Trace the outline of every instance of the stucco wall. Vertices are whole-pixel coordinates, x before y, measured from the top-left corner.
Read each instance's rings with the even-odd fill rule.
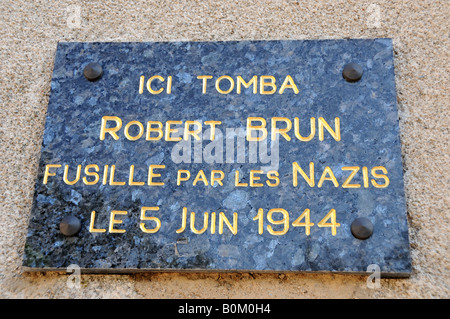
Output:
[[[449,69],[448,38],[450,5],[448,1],[383,0],[363,1],[144,1],[47,1],[1,0],[0,39],[1,82],[0,169],[0,297],[7,298],[255,298],[449,298],[448,204],[449,137]],[[382,279],[380,289],[369,289],[366,284],[367,276],[321,274],[191,274],[161,273],[126,275],[82,275],[80,288],[68,288],[66,275],[51,273],[24,273],[20,268],[42,138],[55,50],[58,41],[181,41],[360,38],[389,37],[394,40],[396,79],[403,155],[413,271],[410,279]]]

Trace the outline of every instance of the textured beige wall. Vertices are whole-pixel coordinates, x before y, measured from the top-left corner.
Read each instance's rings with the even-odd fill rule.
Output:
[[[448,209],[449,201],[449,86],[449,33],[450,1],[386,0],[359,1],[319,0],[297,1],[286,0],[262,1],[168,1],[62,1],[0,0],[2,16],[0,20],[0,60],[1,66],[0,107],[0,297],[7,298],[279,298],[450,298]],[[411,279],[382,279],[380,289],[367,289],[365,276],[318,274],[187,274],[159,273],[132,275],[82,275],[80,289],[67,288],[67,276],[53,273],[22,273],[21,262],[48,100],[54,55],[58,41],[133,41],[303,39],[390,37],[394,40],[397,87],[413,268]],[[78,9],[80,13],[79,20],[66,20],[76,14]]]

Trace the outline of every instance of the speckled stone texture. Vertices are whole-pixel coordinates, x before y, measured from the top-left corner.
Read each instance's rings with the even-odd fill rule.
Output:
[[[450,120],[448,109],[450,64],[448,52],[450,2],[442,0],[344,0],[292,0],[224,1],[213,0],[185,1],[85,0],[36,1],[2,0],[0,26],[0,106],[0,156],[2,160],[0,167],[0,297],[6,298],[288,298],[450,298],[449,246],[447,235],[450,231],[448,220],[449,195],[447,173],[450,166],[448,131]],[[81,42],[215,41],[380,38],[393,38],[395,74],[411,254],[412,272],[409,279],[381,279],[379,289],[369,289],[366,283],[369,274],[355,275],[328,273],[222,273],[172,273],[161,272],[120,275],[82,275],[80,289],[67,287],[68,276],[58,273],[24,272],[22,268],[24,249],[38,168],[51,83],[54,59],[58,41]]]
[[[396,99],[392,42],[389,38],[361,40],[200,42],[149,43],[59,43],[56,54],[35,197],[25,249],[24,265],[35,270],[64,269],[76,263],[86,272],[158,270],[304,271],[365,272],[369,264],[378,264],[385,276],[408,276],[411,270]],[[124,125],[134,119],[141,122],[177,120],[222,121],[218,127],[224,134],[227,128],[245,128],[247,117],[265,117],[269,125],[272,117],[299,118],[301,135],[308,136],[311,117],[322,117],[335,129],[334,118],[340,117],[341,140],[336,142],[326,130],[324,141],[319,140],[317,122],[315,138],[307,142],[299,141],[290,130],[291,141],[281,139],[279,147],[279,186],[265,186],[265,177],[261,174],[261,187],[235,187],[234,175],[238,170],[242,183],[249,183],[250,170],[259,170],[264,165],[260,154],[255,164],[247,153],[245,162],[217,163],[198,162],[194,154],[186,163],[174,163],[171,157],[175,142],[145,140],[145,136],[136,141],[126,140],[121,130],[117,142],[108,134],[103,142],[99,137],[101,119],[104,115],[121,117]],[[214,87],[214,80],[221,75],[240,76],[247,81],[255,75],[274,75],[278,89],[289,74],[300,89],[298,95],[291,89],[269,95],[253,94],[251,87],[240,93],[219,94]],[[116,165],[115,181],[128,181],[129,165],[135,165],[134,181],[147,181],[148,165],[165,165],[156,181],[164,182],[163,186],[102,185],[104,165]],[[150,75],[173,76],[172,94],[151,95],[148,91],[138,94],[140,75]],[[203,212],[217,212],[216,231],[212,233],[211,226],[202,234],[193,234],[188,226],[184,232],[175,233],[181,226],[182,207],[187,207],[187,213],[196,212],[195,229],[203,228]],[[268,233],[267,211],[283,207],[289,214],[290,230],[281,236]],[[139,227],[141,207],[160,206],[160,211],[150,214],[161,219],[161,229],[155,234],[144,234]],[[364,186],[362,170],[378,166],[386,167],[390,186],[376,189],[371,182]],[[368,240],[358,240],[351,235],[350,226],[354,218],[366,216],[374,223],[375,232]],[[78,216],[83,227],[76,236],[66,237],[59,232],[59,220],[68,215]],[[212,169],[224,171],[223,185],[191,185],[198,171],[203,170],[208,178]],[[309,163],[314,161],[316,185],[311,188],[299,174],[297,187],[293,186],[293,162],[297,163],[309,174]],[[360,63],[364,70],[363,79],[350,84],[342,76],[343,66],[350,62]],[[104,71],[102,78],[92,83],[83,77],[83,68],[91,62],[100,62]],[[100,168],[98,184],[90,185],[83,184],[84,166],[96,163]],[[235,211],[238,215],[236,236],[225,225],[223,234],[218,233],[219,212],[224,212],[230,222]],[[304,227],[295,227],[291,224],[307,207],[311,212],[311,234],[306,237]],[[335,209],[339,226],[334,237],[329,227],[319,228],[318,224],[331,209]],[[108,233],[110,210],[128,211],[116,218],[124,221],[114,228],[125,229],[126,233]],[[82,165],[80,181],[68,186],[62,179],[65,165],[69,165],[69,180],[73,180],[78,164]],[[360,188],[342,188],[351,171],[341,169],[346,166],[361,167],[351,182]],[[331,168],[340,187],[326,179],[321,187],[317,185],[326,166]],[[176,186],[177,169],[191,170],[191,180]],[[89,233],[90,215],[94,209],[97,213],[95,227],[108,229],[105,233]],[[61,164],[62,168],[50,170],[57,176],[48,176],[48,184],[43,184],[45,164]],[[258,234],[258,221],[253,220],[260,208],[264,210],[264,234]],[[202,94],[202,82],[197,75],[214,75],[207,86],[206,94]],[[284,229],[282,225],[270,225],[275,232]],[[203,147],[207,148],[211,140],[204,135]],[[273,220],[281,220],[283,213],[274,213]],[[155,224],[148,222],[145,227],[153,228]],[[385,184],[378,176],[376,184]],[[224,81],[222,88],[229,87],[228,81]],[[130,130],[132,136],[139,132]]]

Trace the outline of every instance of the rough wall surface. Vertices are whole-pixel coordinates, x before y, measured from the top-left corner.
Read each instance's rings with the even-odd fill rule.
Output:
[[[449,1],[386,1],[200,1],[11,1],[1,0],[0,35],[1,82],[0,93],[0,151],[2,162],[0,171],[0,297],[7,298],[448,298],[450,289],[448,238],[449,229],[447,216],[449,201],[448,181],[449,161],[448,129],[450,123],[448,91],[449,83],[449,67],[448,38],[450,7]],[[394,42],[396,78],[413,269],[411,279],[382,279],[380,289],[368,289],[366,282],[367,276],[320,274],[301,274],[159,273],[128,275],[81,275],[81,288],[70,288],[67,284],[68,276],[54,273],[24,273],[21,268],[24,243],[31,206],[50,87],[54,55],[57,41],[181,41],[368,38],[389,36]]]

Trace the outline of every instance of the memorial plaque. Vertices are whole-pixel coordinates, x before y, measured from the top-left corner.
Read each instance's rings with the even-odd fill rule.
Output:
[[[408,277],[411,271],[396,97],[392,42],[389,38],[347,40],[137,43],[59,43],[56,52],[47,116],[23,263],[27,271],[63,270],[75,263],[85,272],[190,271],[241,271],[365,273],[370,265],[377,265],[383,276]]]

